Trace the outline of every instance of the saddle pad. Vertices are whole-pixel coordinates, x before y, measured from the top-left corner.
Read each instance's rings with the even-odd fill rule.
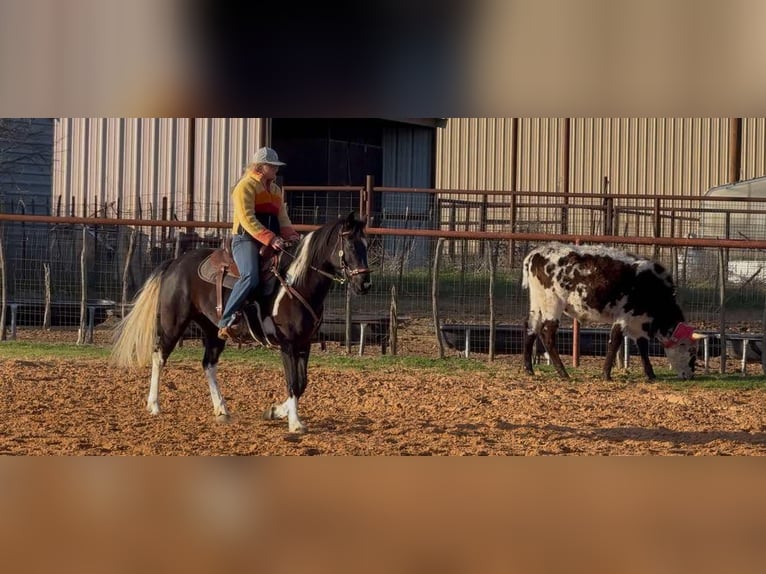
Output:
[[[198,268],[198,274],[200,278],[209,283],[216,284],[216,279],[219,269],[211,260],[212,254],[205,258],[200,264]],[[235,276],[227,272],[223,280],[223,287],[230,289],[232,289],[239,276]]]

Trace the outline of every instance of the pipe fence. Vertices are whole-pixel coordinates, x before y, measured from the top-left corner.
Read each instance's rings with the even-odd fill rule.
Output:
[[[544,241],[602,243],[655,259],[670,269],[677,283],[679,301],[690,322],[705,330],[736,333],[761,330],[766,288],[766,200],[698,197],[690,198],[596,194],[569,194],[565,203],[561,193],[492,192],[374,187],[369,178],[364,187],[285,187],[290,215],[299,231],[305,234],[325,222],[355,211],[368,219],[370,265],[373,270],[373,289],[367,296],[351,298],[351,314],[388,318],[395,291],[397,315],[406,321],[433,322],[433,286],[438,283],[438,315],[442,323],[521,325],[527,312],[527,292],[521,289],[521,261],[528,251]],[[153,219],[114,217],[107,211],[84,205],[83,212],[94,216],[31,215],[0,199],[0,231],[6,324],[13,310],[17,327],[81,327],[86,320],[97,324],[108,314],[120,315],[151,272],[162,261],[198,247],[217,247],[230,232],[229,221],[177,221],[171,213]],[[346,295],[342,287],[334,287],[327,301],[327,315],[341,315],[346,312]],[[439,238],[439,268],[433,270]],[[488,302],[492,284],[492,307]]]

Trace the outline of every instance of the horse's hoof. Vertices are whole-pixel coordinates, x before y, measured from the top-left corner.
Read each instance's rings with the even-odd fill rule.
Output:
[[[303,434],[307,432],[307,428],[306,426],[302,424],[298,424],[298,425],[290,427],[288,432],[295,434]]]
[[[216,422],[219,423],[226,424],[230,422],[231,418],[229,414],[220,414],[216,415]]]
[[[147,405],[146,409],[148,413],[154,416],[155,416],[160,414],[160,410],[158,405],[154,405],[148,404]]]
[[[276,407],[273,405],[269,407],[264,411],[262,416],[263,420],[274,420],[278,418],[276,415]]]

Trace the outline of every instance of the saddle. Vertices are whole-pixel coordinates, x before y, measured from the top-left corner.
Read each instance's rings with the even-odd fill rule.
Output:
[[[221,248],[216,249],[198,265],[198,274],[201,279],[216,286],[216,307],[217,319],[220,320],[223,312],[223,288],[232,289],[241,274],[231,253],[231,238],[226,238]],[[279,254],[271,246],[263,246],[260,250],[259,283],[257,295],[261,298],[267,297],[273,292],[277,279],[277,269],[279,261]],[[243,313],[247,321],[249,314]],[[262,319],[259,315],[258,319],[262,324]],[[259,305],[258,316],[261,310]]]

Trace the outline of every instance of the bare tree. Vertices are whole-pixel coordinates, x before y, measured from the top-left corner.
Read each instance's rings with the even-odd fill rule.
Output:
[[[13,181],[8,180],[16,170],[17,166],[23,164],[32,164],[40,166],[49,166],[50,160],[50,150],[44,151],[47,146],[33,145],[41,142],[42,137],[46,139],[48,131],[43,125],[30,118],[0,118],[0,176],[4,179],[4,183],[13,185]]]

